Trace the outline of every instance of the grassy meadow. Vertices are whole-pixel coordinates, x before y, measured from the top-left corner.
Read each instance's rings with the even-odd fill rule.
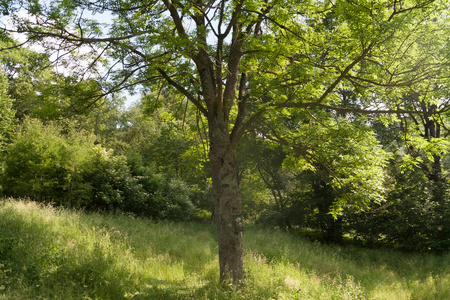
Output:
[[[197,299],[450,299],[450,255],[438,256],[402,253],[389,250],[375,250],[350,247],[328,246],[310,242],[276,230],[266,230],[249,226],[244,233],[246,254],[247,288],[240,290],[233,286],[219,285],[217,244],[214,225],[187,223],[155,223],[149,220],[109,214],[95,214],[41,206],[32,202],[12,200],[0,200],[0,299]]]

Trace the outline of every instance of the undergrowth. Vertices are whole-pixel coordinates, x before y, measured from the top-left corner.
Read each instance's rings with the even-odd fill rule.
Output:
[[[300,239],[279,231],[248,227],[245,232],[245,256],[247,285],[245,289],[219,284],[217,244],[214,226],[208,224],[155,222],[130,216],[81,212],[42,206],[32,202],[13,200],[0,200],[0,299],[343,299],[450,299],[450,255],[439,256],[407,254],[386,250],[374,250],[351,247],[327,246]]]

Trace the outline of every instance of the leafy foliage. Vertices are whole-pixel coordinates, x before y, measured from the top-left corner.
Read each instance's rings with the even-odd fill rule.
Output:
[[[388,194],[386,203],[371,208],[367,213],[349,216],[349,226],[357,235],[362,237],[371,243],[381,240],[401,249],[409,251],[430,251],[438,253],[446,252],[450,249],[449,220],[449,202],[450,196],[447,182],[435,182],[427,178],[426,174],[423,170],[416,168],[405,170],[400,169],[400,157],[391,164],[390,174],[395,181],[393,187]]]
[[[193,212],[193,207],[189,198],[189,188],[179,181],[172,179],[165,179],[153,174],[148,170],[133,175],[125,157],[113,155],[112,151],[108,151],[99,145],[95,145],[95,137],[86,133],[75,132],[73,128],[66,128],[65,134],[61,133],[62,128],[53,123],[44,126],[41,122],[31,119],[26,121],[5,154],[5,168],[2,178],[4,195],[18,197],[29,197],[41,202],[53,202],[59,205],[64,205],[92,210],[119,210],[153,218],[162,219],[167,218],[180,220],[189,218]]]
[[[0,112],[1,110],[0,119],[0,150],[2,150],[4,142],[9,138],[12,131],[13,119],[14,115],[14,111],[12,108],[12,100],[9,96],[7,91],[8,89],[8,81],[6,77],[0,72]]]

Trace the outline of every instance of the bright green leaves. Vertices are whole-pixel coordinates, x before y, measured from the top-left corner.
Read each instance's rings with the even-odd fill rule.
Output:
[[[94,145],[94,140],[92,136],[84,136],[77,133],[72,129],[70,134],[66,137],[59,133],[60,128],[52,124],[43,127],[42,122],[35,120],[27,120],[18,132],[13,142],[8,148],[4,157],[5,163],[5,171],[3,175],[4,193],[10,195],[21,197],[33,197],[40,200],[55,200],[63,190],[71,190],[71,179],[73,174],[87,158],[90,150]]]
[[[66,116],[78,110],[80,110],[88,104],[87,100],[102,94],[96,81],[90,80],[80,81],[75,77],[65,76],[59,73],[53,72],[49,66],[50,63],[46,55],[40,54],[25,48],[20,47],[6,50],[0,52],[0,66],[8,83],[4,85],[16,111],[16,117],[21,118],[26,115],[48,120],[52,120]],[[7,44],[0,43],[0,47],[11,47],[16,46],[15,41]]]
[[[63,26],[67,24],[72,21],[75,16],[76,18],[78,4],[74,1],[68,0],[58,0],[56,1],[52,1],[48,7],[46,7],[46,11],[40,11],[34,14],[38,15],[42,14],[43,15],[47,15],[50,20],[55,20]]]
[[[277,103],[291,102],[296,103],[312,102],[337,103],[339,98],[336,94],[336,90],[345,88],[355,90],[362,95],[361,102],[368,106],[375,101],[383,101],[382,107],[396,107],[403,94],[409,89],[420,90],[429,89],[431,83],[435,86],[442,85],[443,73],[447,72],[446,56],[443,51],[447,43],[445,37],[449,27],[443,20],[446,12],[435,10],[434,4],[401,1],[379,1],[375,2],[361,1],[349,3],[345,1],[337,1],[333,7],[322,7],[318,4],[299,4],[295,7],[287,5],[292,17],[283,15],[284,6],[273,8],[268,17],[277,21],[269,24],[267,34],[249,40],[245,48],[251,55],[245,56],[242,62],[242,70],[252,73],[251,88],[256,99],[268,95]]]
[[[434,133],[435,137],[431,136],[426,137],[424,136],[430,128],[422,128],[419,126],[408,126],[408,128],[403,128],[404,132],[402,137],[404,140],[400,153],[402,153],[402,160],[401,167],[402,171],[411,170],[415,167],[423,166],[426,170],[429,166],[437,163],[439,165],[439,169],[441,168],[438,162],[442,158],[446,156],[450,148],[450,142],[447,137],[442,137],[436,134],[439,132]],[[437,127],[441,126],[436,123]],[[433,170],[429,170],[431,175],[432,171]]]
[[[424,153],[431,162],[435,156],[441,156],[449,150],[450,142],[445,138],[431,138],[427,140],[420,136],[414,136],[408,133],[406,138],[408,142],[407,142],[409,147],[413,147],[417,151]]]
[[[335,191],[337,201],[333,209],[335,214],[344,206],[350,205],[358,209],[363,208],[372,201],[378,202],[384,200],[384,168],[390,155],[385,152],[369,127],[360,122],[351,122],[345,118],[341,118],[328,120],[321,118],[321,124],[312,120],[299,122],[297,128],[289,134],[288,132],[283,137],[293,151],[289,158],[285,161],[285,167],[302,170],[310,169],[320,176],[331,179],[330,184]]]
[[[360,41],[362,48],[373,45],[366,57],[354,71],[346,76],[352,83],[374,93],[388,105],[392,107],[407,89],[413,89],[417,91],[427,89],[431,79],[437,79],[446,66],[443,62],[446,56],[439,53],[446,45],[445,37],[449,28],[447,24],[437,21],[443,19],[447,12],[435,10],[435,4],[425,2],[424,6],[419,2],[398,1],[389,2],[378,2],[369,6],[362,2],[357,5],[342,4],[342,14],[353,29],[351,39]],[[366,17],[367,21],[363,22]]]

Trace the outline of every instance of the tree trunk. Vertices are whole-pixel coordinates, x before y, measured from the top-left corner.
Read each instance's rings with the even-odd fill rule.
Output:
[[[240,285],[245,285],[244,255],[243,250],[242,223],[242,208],[235,165],[236,147],[231,142],[228,130],[224,125],[210,120],[210,159],[212,167],[212,180],[214,192],[215,211],[214,213],[218,231],[219,247],[220,282],[229,282]]]

